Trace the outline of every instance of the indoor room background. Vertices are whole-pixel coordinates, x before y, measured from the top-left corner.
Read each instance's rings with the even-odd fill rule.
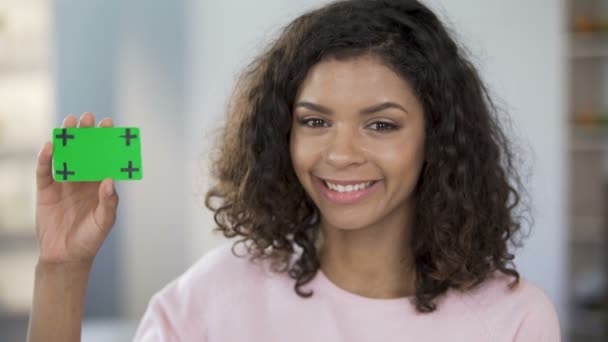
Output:
[[[209,183],[207,154],[224,119],[224,107],[238,73],[285,24],[304,11],[328,2],[320,0],[147,0],[0,0],[0,341],[22,341],[25,337],[37,255],[34,216],[34,175],[37,152],[66,115],[92,111],[98,120],[111,116],[115,125],[140,127],[145,175],[142,181],[116,182],[120,200],[117,222],[94,263],[85,306],[83,341],[129,341],[151,296],[224,239],[211,233],[214,223],[210,213],[202,204],[203,193]],[[608,104],[605,97],[608,83],[608,40],[603,36],[608,27],[608,0],[427,0],[465,45],[500,108],[511,115],[509,133],[520,147],[521,171],[533,201],[533,233],[516,254],[515,264],[522,275],[542,288],[556,305],[566,341],[599,341],[608,336],[603,329],[608,326],[606,264],[608,193]]]

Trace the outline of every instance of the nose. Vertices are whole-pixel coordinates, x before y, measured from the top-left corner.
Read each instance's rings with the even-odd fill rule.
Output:
[[[329,164],[337,169],[345,168],[354,165],[362,164],[364,161],[364,156],[362,152],[360,138],[356,132],[356,129],[352,129],[347,127],[340,127],[335,129],[332,137],[328,144],[326,151],[326,159]]]

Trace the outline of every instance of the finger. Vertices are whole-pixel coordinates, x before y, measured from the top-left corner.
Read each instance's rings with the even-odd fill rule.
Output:
[[[78,119],[75,115],[71,114],[64,118],[61,128],[69,128],[76,127],[78,120]]]
[[[39,152],[37,159],[36,176],[36,180],[37,188],[40,189],[47,187],[51,183],[53,182],[52,169],[52,158],[53,146],[52,142],[46,142]]]
[[[108,178],[103,180],[100,185],[98,190],[99,202],[94,212],[95,221],[103,231],[108,232],[114,224],[116,219],[116,214],[119,198],[115,188],[113,180]]]
[[[90,127],[94,126],[95,120],[93,113],[87,112],[85,112],[80,118],[78,123],[78,127]]]
[[[78,123],[78,119],[75,115],[71,114],[69,114],[69,115],[65,117],[62,123],[61,128],[75,128]],[[61,188],[68,190],[73,189],[72,182],[61,182],[60,184]],[[52,147],[51,149],[51,154],[49,157],[50,161],[49,168],[53,167],[52,166]],[[51,179],[53,170],[49,170],[50,175],[51,173]]]
[[[99,122],[98,126],[101,127],[113,127],[113,122],[111,118],[105,118]]]
[[[90,124],[90,125],[94,125],[94,118],[92,113],[85,113],[79,118],[72,114],[68,115],[64,120],[62,128],[66,128],[85,127]],[[68,194],[80,191],[87,183],[79,182],[61,182],[61,186],[63,190]]]

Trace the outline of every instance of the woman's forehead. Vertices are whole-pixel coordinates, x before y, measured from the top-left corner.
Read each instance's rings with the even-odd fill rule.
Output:
[[[344,60],[329,59],[320,62],[311,68],[300,86],[294,103],[304,101],[329,105],[332,103],[337,104],[349,103],[355,106],[365,106],[378,102],[391,101],[410,106],[417,101],[409,83],[384,64],[379,59],[366,56]]]

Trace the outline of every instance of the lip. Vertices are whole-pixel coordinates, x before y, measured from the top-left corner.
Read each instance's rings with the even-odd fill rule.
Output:
[[[340,181],[318,178],[320,177],[313,176],[313,182],[321,194],[330,201],[339,204],[351,204],[362,200],[368,197],[379,187],[381,180],[372,180],[364,181],[366,180],[350,181]],[[323,180],[336,184],[345,185],[359,184],[360,183],[371,181],[376,182],[371,186],[362,190],[342,193],[334,191],[328,188],[323,184]]]

